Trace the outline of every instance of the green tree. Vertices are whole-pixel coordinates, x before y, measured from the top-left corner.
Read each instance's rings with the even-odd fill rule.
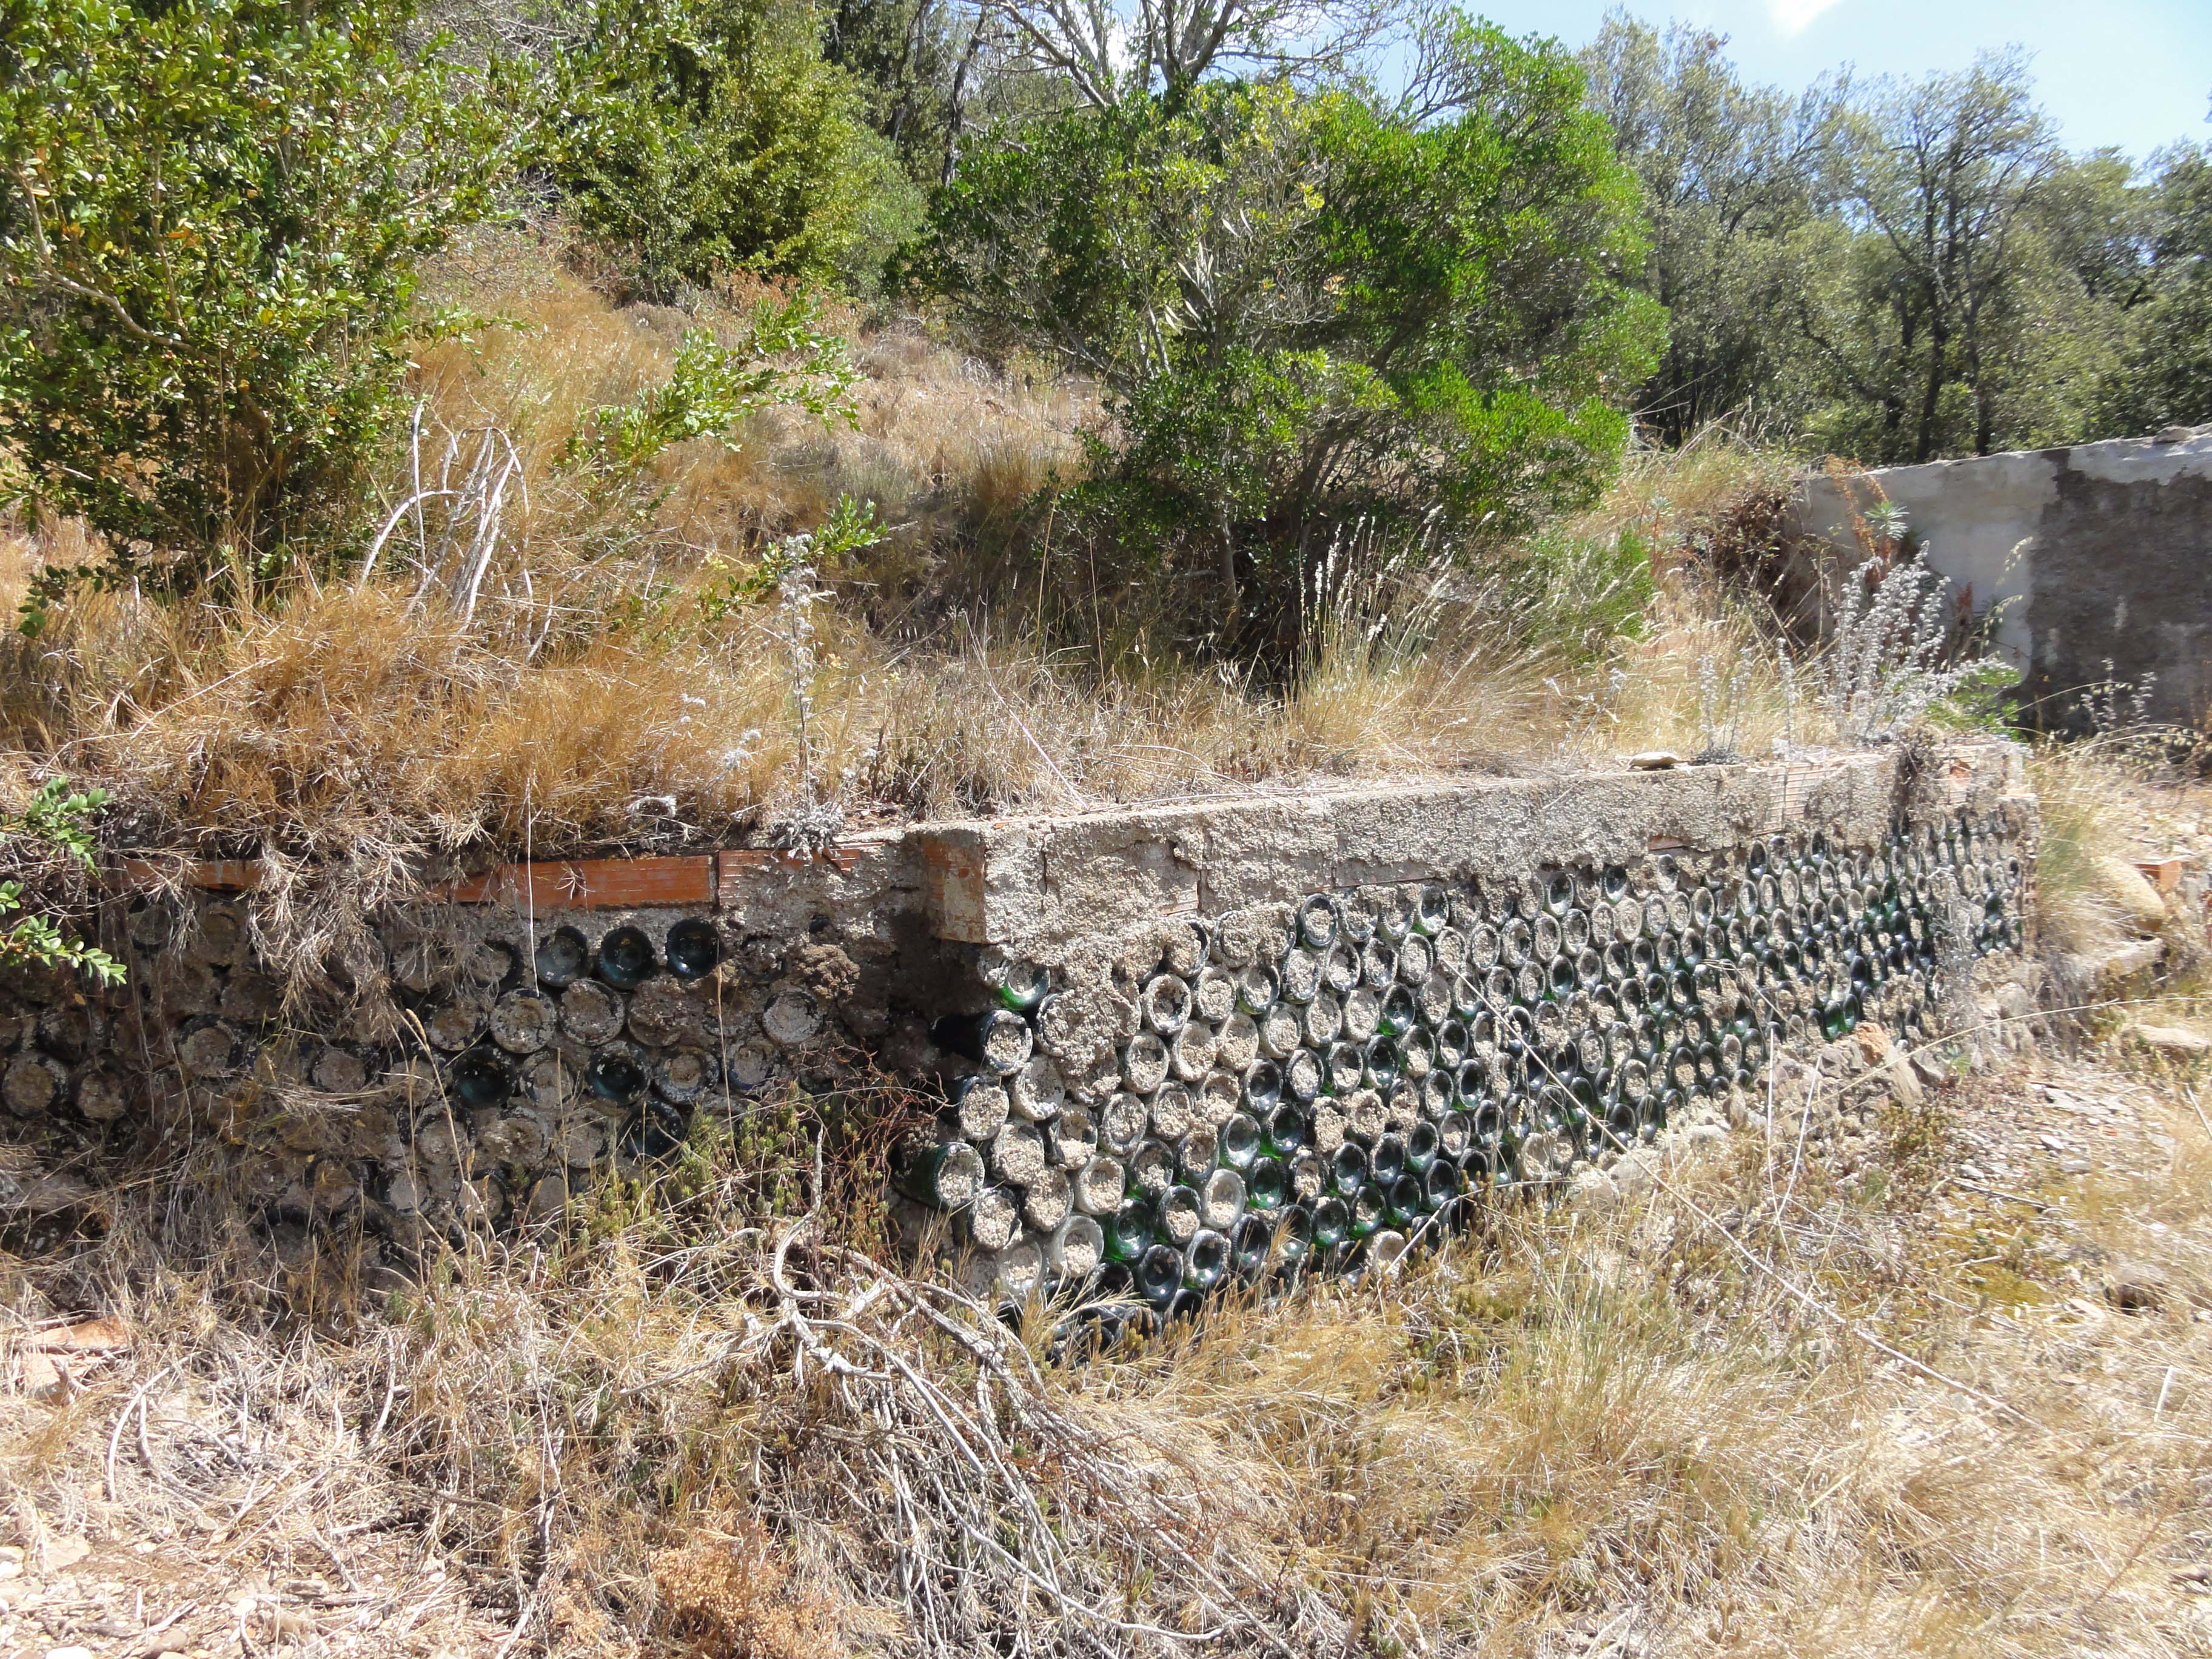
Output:
[[[418,261],[484,209],[510,144],[482,88],[401,45],[412,19],[408,0],[0,0],[0,441],[15,453],[38,502],[86,519],[115,550],[101,575],[180,588],[234,561],[270,570],[329,540],[305,534],[348,524],[367,456],[384,428],[402,373]]]
[[[1455,17],[1431,40],[1414,102],[1346,90],[1305,94],[1286,83],[1201,82],[1180,99],[1129,98],[1023,129],[1020,140],[975,154],[939,201],[921,269],[986,342],[1048,349],[1104,388],[1110,424],[1094,435],[1091,477],[1066,502],[1144,570],[1186,577],[1202,569],[1218,640],[1278,655],[1295,647],[1301,605],[1343,576],[1331,532],[1359,520],[1376,546],[1397,534],[1464,552],[1593,493],[1626,439],[1621,405],[1650,367],[1662,319],[1627,283],[1641,252],[1634,179],[1613,160],[1603,120],[1583,108],[1583,77],[1569,56]]]
[[[1857,113],[1844,146],[1847,212],[1809,267],[1839,279],[1814,285],[1797,302],[1798,323],[1840,394],[1815,424],[1828,444],[1867,461],[1923,461],[1944,453],[1988,453],[2015,422],[2007,414],[2034,319],[2021,256],[2035,234],[2034,207],[2064,160],[2032,96],[2023,60],[2016,53],[1981,57],[1969,71],[1882,85],[1872,106]]]
[[[2122,359],[2109,372],[2099,398],[2098,417],[2104,430],[2115,435],[2153,433],[2165,425],[2212,422],[2212,149],[2184,143],[2163,154],[2156,182],[2147,191],[2145,240],[2148,252],[2128,319],[2128,339]]]
[[[890,148],[866,125],[861,93],[851,76],[823,57],[823,16],[810,4],[768,0],[594,0],[574,42],[560,52],[545,161],[578,223],[590,234],[626,253],[647,288],[665,296],[732,270],[811,280],[860,278],[920,222],[923,205]]]
[[[1612,124],[1617,152],[1638,173],[1652,228],[1644,289],[1669,308],[1669,346],[1639,397],[1638,417],[1664,441],[1679,441],[1714,417],[1748,412],[1761,428],[1881,463],[2051,444],[2134,429],[2191,402],[2162,391],[2161,365],[2184,365],[2205,331],[2179,298],[2191,266],[2187,185],[2147,182],[2126,156],[2107,149],[2069,157],[2056,143],[2016,53],[1985,56],[1966,72],[1855,88],[1838,78],[1796,97],[1744,84],[1726,58],[1724,38],[1686,29],[1660,33],[1615,12],[1586,52],[1593,104]],[[2175,180],[2188,178],[2187,152],[2177,152]]]
[[[1642,287],[1668,310],[1668,343],[1654,374],[1638,392],[1638,415],[1662,441],[1677,444],[1712,419],[1749,413],[1792,427],[1803,416],[1802,343],[1777,323],[1777,299],[1805,282],[1795,241],[1826,204],[1825,186],[1843,109],[1844,87],[1826,82],[1796,97],[1745,84],[1725,58],[1726,37],[1696,28],[1659,32],[1616,10],[1583,54],[1592,105],[1608,119],[1616,152],[1636,173],[1643,186],[1651,245]]]

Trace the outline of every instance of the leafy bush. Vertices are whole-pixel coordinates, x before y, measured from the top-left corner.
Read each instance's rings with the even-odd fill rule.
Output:
[[[354,501],[365,455],[384,428],[401,374],[417,261],[483,209],[508,143],[480,88],[401,46],[413,20],[410,0],[6,0],[0,27],[0,436],[17,454],[39,504],[82,516],[112,543],[116,562],[101,574],[182,589],[234,560],[271,568],[297,556],[308,525]],[[87,572],[49,573],[43,596]]]
[[[1358,520],[1407,538],[1438,537],[1456,555],[1530,526],[1544,510],[1589,499],[1626,440],[1620,402],[1650,366],[1662,314],[1624,284],[1640,252],[1634,180],[1612,160],[1604,122],[1582,109],[1582,73],[1561,52],[1455,19],[1440,46],[1450,91],[1433,112],[1345,89],[1310,95],[1279,84],[1203,83],[1175,105],[1146,99],[1043,122],[972,156],[939,204],[916,270],[989,341],[1046,347],[1104,385],[1111,425],[1095,436],[1091,476],[1066,504],[1155,573],[1203,566],[1214,605],[1244,647],[1289,647],[1319,543],[1332,526]]]
[[[820,331],[815,307],[804,298],[759,306],[739,343],[724,347],[706,330],[686,330],[669,381],[631,404],[600,406],[589,413],[574,437],[568,459],[619,477],[638,471],[672,445],[701,437],[714,436],[735,448],[734,430],[750,416],[771,407],[799,408],[825,422],[858,425],[849,393],[860,377],[842,337]]]
[[[921,221],[921,200],[889,144],[865,125],[859,92],[846,73],[822,57],[822,20],[811,6],[766,0],[595,0],[581,39],[560,58],[557,110],[548,126],[547,163],[581,228],[626,253],[647,288],[666,295],[682,283],[703,285],[727,269],[813,279],[862,276]]]
[[[0,845],[6,846],[8,863],[17,867],[58,866],[64,879],[88,875],[94,869],[94,845],[87,823],[110,799],[106,790],[76,790],[65,777],[42,783],[21,815],[0,818]],[[34,910],[27,915],[27,880],[11,876],[0,884],[0,966],[80,969],[105,982],[119,984],[125,975],[123,965],[104,951],[65,934],[52,917]]]

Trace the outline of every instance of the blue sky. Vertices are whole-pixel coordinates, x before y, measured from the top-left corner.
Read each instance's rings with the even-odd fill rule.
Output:
[[[1964,68],[1978,50],[2017,44],[2030,52],[2039,100],[2071,149],[2115,144],[2138,157],[2179,137],[2212,141],[2205,117],[2212,102],[2212,0],[1677,0],[1671,6],[1631,4],[1630,11],[1656,23],[1680,18],[1730,35],[1730,55],[1747,79],[1796,88],[1848,61],[1862,77]],[[1607,7],[1607,0],[1469,0],[1473,9],[1514,33],[1551,34],[1577,46],[1594,34]]]

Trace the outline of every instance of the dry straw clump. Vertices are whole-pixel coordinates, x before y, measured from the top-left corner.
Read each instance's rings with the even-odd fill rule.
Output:
[[[2201,1651],[2204,1620],[2185,1575],[2211,1521],[2212,1370],[2192,1306],[2212,1294],[2212,1141],[2188,1103],[2198,1076],[2128,1077],[2075,1066],[2064,1086],[2143,1103],[2139,1155],[2031,1205],[1964,1197],[1948,1177],[2021,1097],[2016,1075],[1878,1120],[1855,1174],[1799,1157],[1794,1134],[1747,1135],[1734,1155],[1666,1165],[1655,1186],[1611,1207],[1518,1208],[1389,1279],[1223,1307],[1206,1325],[1082,1364],[1060,1364],[1048,1318],[1016,1332],[944,1285],[913,1280],[811,1219],[757,1212],[757,1170],[724,1174],[707,1147],[659,1194],[614,1193],[515,1247],[456,1250],[420,1280],[367,1296],[340,1246],[234,1237],[193,1275],[159,1238],[168,1188],[125,1187],[104,1237],[52,1243],[11,1270],[18,1332],[92,1310],[121,1316],[136,1344],[61,1404],[0,1401],[0,1463],[22,1538],[88,1534],[129,1572],[132,1540],[162,1540],[163,1574],[148,1608],[252,1574],[274,1587],[349,1576],[355,1592],[270,1591],[334,1632],[365,1619],[390,1652],[429,1651],[471,1629],[466,1651],[750,1653],[1712,1653],[2173,1654]],[[2100,1287],[2119,1257],[2164,1300],[2122,1315]],[[190,1612],[171,1639],[202,1644]]]
[[[705,300],[693,312],[611,302],[556,233],[485,232],[443,269],[432,299],[495,321],[423,348],[412,419],[362,543],[319,577],[265,589],[242,570],[218,592],[177,605],[124,592],[78,597],[0,664],[0,737],[21,772],[57,769],[107,784],[124,802],[114,839],[397,874],[438,856],[645,848],[758,834],[807,798],[810,769],[837,793],[848,822],[1142,799],[1340,775],[1413,775],[1643,746],[1692,708],[1714,628],[1688,536],[1772,469],[1755,449],[1715,441],[1675,459],[1638,456],[1603,509],[1475,573],[1408,569],[1318,617],[1298,672],[1285,681],[1226,671],[1175,645],[1131,594],[1098,594],[1022,510],[1042,484],[1078,467],[1075,428],[1097,412],[1084,388],[1019,365],[989,370],[905,323],[855,331],[854,425],[767,410],[735,436],[679,444],[619,484],[575,463],[574,441],[598,411],[666,384],[686,330],[742,339],[744,295]],[[885,541],[826,562],[800,547],[827,594],[805,663],[777,625],[773,562],[843,497],[873,502]],[[0,606],[14,606],[42,563],[95,556],[69,525],[0,533]],[[804,699],[815,714],[802,766],[792,714]],[[1748,753],[1765,728],[1739,717]]]
[[[665,1632],[675,1651],[698,1659],[811,1659],[836,1650],[832,1609],[822,1598],[793,1595],[788,1589],[790,1573],[762,1529],[755,1523],[732,1538],[697,1538],[654,1552],[649,1562],[653,1584],[662,1605]]]

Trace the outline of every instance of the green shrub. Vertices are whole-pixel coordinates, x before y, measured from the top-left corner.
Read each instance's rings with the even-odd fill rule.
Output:
[[[0,441],[14,449],[38,503],[83,517],[112,542],[117,562],[101,574],[181,589],[234,561],[272,568],[297,555],[308,526],[348,522],[367,453],[384,428],[401,374],[417,261],[484,208],[507,142],[480,88],[401,48],[413,16],[408,0],[0,0]],[[41,593],[50,596],[75,573],[52,573]]]
[[[817,307],[803,298],[760,303],[738,344],[724,347],[706,330],[685,331],[668,381],[631,404],[601,406],[587,413],[573,438],[567,459],[617,480],[639,473],[669,447],[700,437],[715,437],[735,448],[734,432],[747,418],[770,407],[800,408],[824,422],[858,426],[849,394],[860,378],[843,337],[818,329]]]
[[[862,276],[921,222],[921,199],[888,143],[865,125],[860,94],[848,76],[821,55],[822,20],[811,5],[769,0],[594,0],[580,40],[558,61],[556,111],[547,129],[546,163],[583,230],[628,256],[645,286],[665,296],[684,283],[703,286],[726,270],[817,280]]]
[[[76,790],[65,777],[42,783],[20,816],[0,817],[0,856],[9,866],[31,873],[29,882],[17,875],[0,880],[0,967],[78,969],[109,985],[123,981],[125,967],[106,951],[67,934],[51,916],[27,908],[27,887],[50,884],[38,878],[58,870],[64,885],[91,873],[96,866],[88,820],[110,800],[104,789]]]
[[[2101,430],[2114,436],[2150,434],[2168,424],[2196,424],[2212,419],[2212,146],[2180,144],[2163,154],[2160,177],[2148,191],[2151,264],[2140,303],[2131,307],[2128,343],[2120,362],[2108,370],[2098,413]]]
[[[1091,474],[1064,505],[1156,574],[1207,570],[1206,599],[1239,648],[1285,649],[1316,585],[1339,579],[1318,562],[1342,525],[1364,524],[1363,546],[1401,551],[1408,537],[1463,556],[1595,494],[1626,440],[1623,400],[1653,362],[1663,313],[1625,285],[1640,252],[1636,183],[1612,158],[1604,121],[1582,109],[1582,73],[1561,52],[1456,20],[1447,41],[1458,94],[1439,115],[1418,114],[1353,89],[1306,94],[1282,84],[1202,83],[1174,105],[1144,100],[1039,123],[973,155],[939,204],[915,270],[988,341],[1048,348],[1104,386],[1111,425],[1094,436]]]

